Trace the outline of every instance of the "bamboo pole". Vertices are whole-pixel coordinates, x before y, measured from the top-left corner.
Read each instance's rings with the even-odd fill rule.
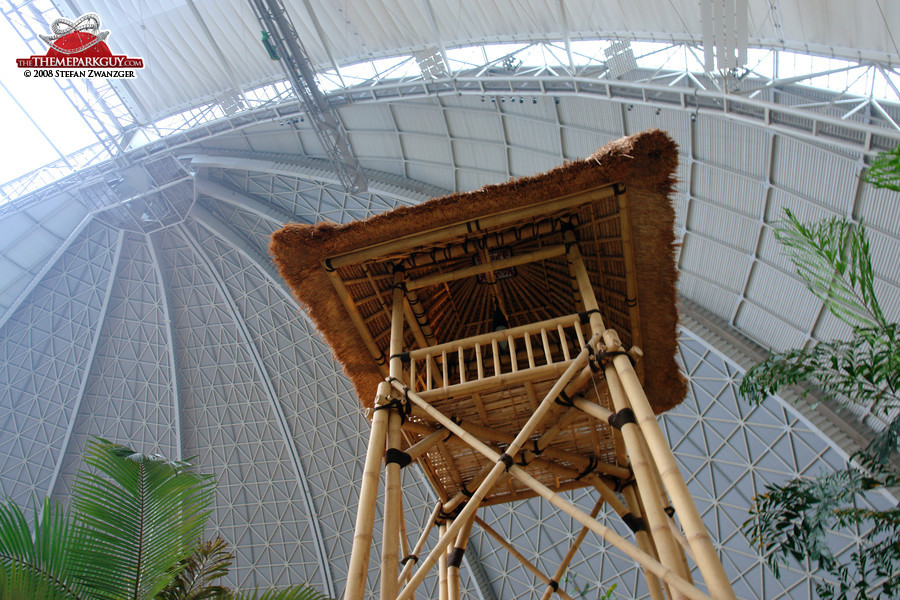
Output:
[[[364,344],[369,351],[376,364],[383,375],[387,375],[388,371],[386,358],[377,345],[355,304],[350,294],[335,271],[327,272],[328,276],[350,319],[359,332]]]
[[[356,250],[336,255],[326,259],[326,265],[333,269],[397,252],[406,253],[412,248],[446,240],[451,238],[506,225],[512,223],[525,221],[571,207],[609,197],[615,194],[614,185],[605,185],[600,187],[575,193],[548,201],[544,200],[533,204],[514,208],[498,213],[396,238]]]
[[[418,561],[418,556],[421,552],[431,531],[434,526],[442,507],[442,502],[437,502],[427,521],[424,525],[419,537],[411,553],[404,557],[404,563],[403,568],[398,579],[398,584],[402,585],[404,581],[408,580],[414,566]]]
[[[668,518],[659,502],[653,470],[656,466],[651,464],[648,456],[644,454],[639,433],[634,423],[625,423],[620,429],[631,462],[638,488],[647,492],[642,495],[646,501],[648,497],[652,500],[645,503],[644,517],[649,528],[653,543],[663,564],[688,581],[690,576],[679,557],[680,549],[671,533],[668,524]],[[600,310],[578,245],[575,240],[574,233],[570,230],[565,233],[564,238],[570,244],[568,258],[575,275],[579,293],[587,311]],[[607,365],[604,370],[610,395],[614,408],[618,411],[622,411],[630,407],[613,365]],[[576,407],[598,418],[602,418],[604,411],[597,411],[597,405],[575,398],[574,403]],[[597,312],[591,312],[591,327],[594,335],[601,331],[602,320]],[[649,545],[642,539],[641,544],[647,550]]]
[[[642,338],[640,324],[640,313],[637,301],[638,295],[630,212],[627,196],[624,192],[617,196],[621,222],[621,241],[623,249],[623,259],[626,276],[626,287],[627,301],[631,334],[632,346],[642,347]],[[638,368],[643,370],[643,362]]]
[[[460,596],[460,567],[462,558],[466,548],[475,517],[469,519],[458,534],[449,557],[454,561],[448,561],[448,594],[451,600],[459,600]]]
[[[395,598],[397,591],[397,576],[399,572],[399,551],[400,521],[403,517],[402,513],[401,496],[402,485],[401,478],[401,467],[399,463],[386,461],[385,470],[385,492],[382,545],[380,588],[381,599]],[[396,271],[394,275],[394,285],[392,297],[392,312],[390,346],[389,375],[394,381],[402,376],[402,360],[399,355],[403,350],[404,306],[403,289],[398,285],[403,279],[403,271]],[[401,416],[397,408],[389,408],[387,446],[389,451],[399,451],[401,440]]]
[[[542,600],[549,600],[553,594],[554,590],[553,582],[559,583],[578,549],[589,531],[588,527],[582,526],[582,527],[554,574],[542,596]],[[605,500],[601,497],[597,502],[591,512],[590,517],[596,519]]]
[[[396,600],[410,600],[412,595],[438,557],[454,539],[465,520],[471,518],[477,510],[480,503],[500,478],[509,468],[505,462],[500,459],[500,455],[485,446],[497,462],[484,480],[466,504],[462,512],[439,540],[420,568],[398,596]],[[506,454],[510,459],[516,455],[535,429],[543,420],[551,408],[555,399],[580,369],[584,367],[588,359],[588,350],[582,350],[547,394],[538,407],[506,450]],[[393,380],[392,384],[398,391],[403,391],[408,398],[430,413],[432,417],[451,429],[456,435],[470,443],[483,446],[476,438],[458,426],[451,420],[397,380]]]
[[[439,600],[449,600],[448,573],[448,555],[446,551],[440,551],[438,558],[439,582]],[[447,530],[448,528],[446,524],[441,524],[439,527],[439,539],[447,538]],[[410,587],[415,577],[407,584],[406,589]],[[383,598],[380,600],[392,600],[389,598]],[[421,567],[419,572],[422,572]]]
[[[453,271],[439,272],[409,281],[406,285],[408,289],[417,290],[440,284],[446,283],[464,278],[539,261],[564,255],[566,250],[564,245],[545,246],[539,250],[503,259],[476,264]]]
[[[410,351],[410,359],[421,359],[429,355],[436,355],[442,352],[455,352],[460,348],[472,348],[477,344],[481,346],[488,344],[493,341],[506,341],[508,336],[521,337],[526,333],[537,334],[543,329],[555,329],[557,325],[571,326],[575,323],[580,323],[580,315],[576,313],[510,328],[495,332],[490,332]]]
[[[629,511],[638,518],[643,518],[646,513],[633,485],[627,485],[623,492]],[[659,555],[657,550],[650,535],[645,530],[634,533],[637,546],[648,554],[659,560]],[[662,585],[658,577],[647,569],[643,569],[648,586],[649,592],[652,600],[665,600]],[[694,582],[689,576],[686,580],[690,583]]]
[[[634,423],[628,423],[620,428],[629,454],[638,488],[648,494],[651,502],[645,502],[645,518],[662,563],[687,580],[688,574],[682,571],[682,566],[678,557],[680,549],[672,536],[667,523],[667,516],[659,502],[655,482],[648,459],[642,450],[638,431]],[[607,381],[614,406],[620,411],[628,407],[617,378],[613,375],[612,380],[607,373]],[[598,418],[605,411],[597,410],[598,406],[580,399],[574,399],[576,407]]]
[[[363,600],[368,569],[369,557],[372,544],[375,512],[381,463],[385,452],[385,448],[388,414],[386,410],[378,410],[374,413],[363,473],[353,542],[344,597],[345,600]],[[387,401],[391,391],[388,382],[380,382],[375,402],[376,406]]]
[[[715,597],[725,600],[737,600],[733,590],[701,517],[695,505],[667,442],[628,357],[619,355],[612,360],[642,432],[678,515],[699,568],[709,590]],[[618,348],[621,344],[614,330],[608,330],[603,334],[608,348]]]
[[[507,471],[552,504],[602,537],[612,545],[653,572],[665,583],[692,600],[713,600],[683,579],[675,572],[629,542],[579,509],[573,506],[515,464],[507,467],[497,452],[478,440],[413,392],[408,392],[409,400],[430,412],[433,417],[476,450],[496,463],[451,527],[438,541],[435,547],[421,568],[401,592],[396,600],[409,600],[416,587],[422,582],[428,569],[436,563],[438,555],[443,553],[461,526],[457,527],[459,520],[470,518],[477,510],[484,497],[503,473]],[[552,389],[543,401],[538,411],[554,399],[558,392]],[[391,385],[403,392],[404,386],[395,380]],[[585,356],[587,351],[582,351],[576,361]],[[556,384],[562,388],[565,384],[562,379]],[[520,435],[527,433],[524,428]],[[526,425],[536,416],[536,412]]]
[[[583,525],[588,527],[626,555],[646,567],[663,581],[680,594],[692,600],[711,600],[713,599],[686,581],[671,569],[665,566],[648,554],[630,543],[615,532],[592,518],[586,513],[575,507],[520,468],[513,466],[510,470],[510,474],[530,488],[536,491],[539,495]]]
[[[438,428],[427,435],[417,443],[409,447],[406,452],[410,457],[411,461],[414,461],[428,452],[436,444],[441,441],[446,437],[448,432],[443,428]],[[405,427],[408,429],[412,429],[412,427]]]
[[[476,517],[476,521],[481,528],[499,543],[530,572],[542,582],[551,587],[551,578],[541,571],[523,555],[509,542],[488,524],[481,519]],[[555,590],[563,600],[573,600],[562,588]]]

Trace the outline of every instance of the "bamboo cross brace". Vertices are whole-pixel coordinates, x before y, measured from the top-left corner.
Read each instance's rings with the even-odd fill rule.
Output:
[[[530,572],[538,578],[542,582],[548,585],[548,589],[552,589],[551,578],[541,571],[523,555],[507,540],[502,536],[488,524],[476,516],[476,521],[481,528],[497,541]],[[556,591],[563,600],[574,600],[563,589],[559,588]]]
[[[558,584],[568,567],[581,544],[589,531],[589,527],[583,526],[582,527],[554,574],[551,581]],[[596,518],[605,500],[601,497],[596,503],[590,514],[591,518]],[[549,600],[554,592],[554,588],[550,582],[542,597],[542,600]]]
[[[486,447],[497,462],[470,499],[461,513],[446,530],[420,568],[400,593],[396,600],[410,600],[415,590],[449,544],[453,541],[466,520],[472,517],[485,497],[504,473],[509,470],[498,454]],[[578,355],[544,398],[538,408],[523,426],[521,431],[507,449],[507,455],[513,458],[537,426],[542,422],[556,398],[578,371],[586,365],[589,355],[589,349],[585,348]],[[451,420],[401,383],[398,379],[392,379],[391,383],[399,392],[404,392],[409,399],[428,412],[462,439],[483,446],[475,437],[461,429]],[[593,336],[589,343],[594,344],[598,339]]]
[[[422,550],[442,508],[442,502],[437,502],[432,512],[424,525],[419,537],[410,555],[404,558],[403,568],[398,579],[398,589],[410,575],[414,566],[418,561],[418,555]]]
[[[457,520],[467,518],[477,510],[478,505],[487,493],[486,484],[495,476],[507,471],[558,508],[592,530],[629,557],[646,567],[664,582],[673,587],[681,594],[693,600],[712,600],[711,598],[683,579],[673,570],[630,543],[611,529],[603,525],[576,507],[572,505],[515,464],[505,469],[499,453],[478,440],[436,409],[430,406],[415,393],[409,392],[409,399],[423,408],[427,407],[435,418],[473,448],[492,461],[497,461],[489,475],[475,493]],[[410,586],[417,585],[424,579],[424,571],[435,563],[426,561],[420,570],[401,593],[397,600],[409,600],[414,589],[410,590]],[[451,542],[449,529],[448,534],[440,539],[429,558],[443,550]],[[394,386],[402,390],[402,386],[396,382],[392,382]],[[542,403],[546,403],[549,394]],[[418,583],[415,579],[421,575]]]
[[[502,431],[465,420],[459,420],[458,424],[466,431],[489,441],[508,445],[514,438],[513,434]],[[582,469],[588,467],[591,461],[589,457],[559,449],[551,446],[541,449],[539,453],[526,447],[523,451],[531,454],[535,457],[541,456],[545,458],[567,461]],[[627,479],[631,477],[631,471],[627,468],[600,462],[596,467],[596,471],[621,479]],[[435,435],[434,431],[443,431],[446,438],[446,429],[441,427],[436,430],[419,424],[410,424],[409,428],[428,433],[426,439],[430,439],[431,435]],[[411,414],[418,417],[430,419],[428,413],[418,408],[413,408]]]

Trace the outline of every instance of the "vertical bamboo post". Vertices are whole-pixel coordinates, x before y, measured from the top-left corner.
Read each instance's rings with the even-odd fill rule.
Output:
[[[382,600],[396,598],[399,567],[399,550],[400,522],[402,518],[401,479],[401,465],[393,460],[385,460],[385,492],[381,565],[380,592]],[[402,377],[402,360],[399,355],[403,350],[403,308],[404,304],[403,291],[400,285],[403,277],[402,271],[397,270],[394,275],[389,367],[389,377],[398,379]],[[389,408],[388,430],[387,435],[388,459],[396,452],[400,452],[401,434],[401,416],[397,408]]]
[[[373,536],[375,510],[377,499],[381,462],[384,457],[388,414],[386,410],[376,410],[373,415],[372,424],[363,473],[352,548],[344,597],[345,600],[362,600],[364,595]],[[375,403],[376,407],[386,402],[391,392],[388,382],[383,382],[379,384]]]
[[[679,548],[668,527],[667,516],[658,502],[650,502],[646,508],[645,517],[662,564],[684,577],[683,566],[678,557]],[[576,283],[586,310],[590,312],[590,322],[593,334],[602,333],[604,326],[592,285],[573,231],[565,231],[564,238],[569,246],[568,258],[576,279]],[[618,427],[622,434],[631,461],[638,487],[647,490],[656,500],[655,482],[648,459],[643,453],[637,428],[632,422]],[[615,369],[610,365],[604,369],[610,394],[615,410],[620,411],[629,408],[627,399],[622,389]],[[641,540],[642,550],[648,550],[646,540]],[[653,586],[650,575],[647,571],[648,585]]]
[[[708,588],[713,596],[725,600],[737,600],[732,587],[678,467],[675,459],[628,357],[620,354],[613,361],[634,414],[672,501],[673,506],[678,514],[687,539]],[[603,336],[608,348],[620,348],[620,341],[616,332],[608,329]]]
[[[450,600],[460,600],[460,566],[474,521],[474,516],[468,520],[458,534],[454,545],[448,556],[448,593]]]
[[[439,581],[439,600],[449,600],[448,579],[448,555],[446,551],[442,550],[439,554],[438,559]],[[447,532],[447,525],[442,523],[439,527],[439,538],[441,539],[445,537]],[[392,600],[387,598],[383,598],[380,600]]]

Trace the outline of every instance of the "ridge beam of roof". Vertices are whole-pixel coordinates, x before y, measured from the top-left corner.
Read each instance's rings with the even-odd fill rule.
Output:
[[[213,280],[226,305],[246,349],[250,355],[256,371],[268,399],[285,447],[289,454],[298,486],[305,503],[308,521],[316,550],[323,584],[329,597],[336,597],[336,591],[328,557],[318,520],[315,506],[304,468],[276,390],[262,358],[245,321],[221,274],[216,268],[198,240],[191,234],[183,224],[179,223],[172,227],[187,244],[206,269]]]
[[[169,358],[169,367],[171,374],[171,384],[173,399],[173,408],[176,445],[176,460],[183,460],[183,443],[181,423],[181,404],[180,400],[181,376],[175,354],[174,332],[173,328],[171,298],[169,280],[165,275],[160,259],[161,251],[161,242],[159,237],[162,233],[158,231],[151,234],[145,234],[146,241],[151,258],[153,270],[156,275],[160,292],[162,309],[166,325],[165,329]]]
[[[85,363],[74,405],[72,408],[63,440],[45,496],[48,500],[52,495],[64,462],[87,386],[89,377],[94,361],[104,323],[105,323],[110,299],[120,261],[124,239],[124,230],[119,230],[116,242],[114,258],[111,264],[109,275],[99,314],[94,329],[89,355]]]
[[[234,207],[248,211],[279,226],[296,221],[296,217],[272,204],[240,191],[231,188],[205,177],[198,177],[194,180],[196,193],[208,196],[216,200],[224,202]]]
[[[283,279],[276,272],[270,259],[265,257],[224,221],[200,204],[195,203],[189,212],[189,216],[222,241],[231,246],[257,267],[269,282],[273,284],[291,305],[300,311],[301,307]]]

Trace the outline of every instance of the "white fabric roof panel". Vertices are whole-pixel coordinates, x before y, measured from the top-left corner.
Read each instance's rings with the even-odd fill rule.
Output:
[[[285,3],[298,34],[319,70],[347,64],[440,46],[447,48],[482,43],[565,39],[566,33],[573,40],[601,37],[701,42],[700,6],[694,2],[649,2],[566,0],[451,2],[447,0],[331,2],[327,0],[290,0]],[[280,77],[277,63],[270,60],[261,45],[258,22],[248,2],[241,0],[169,0],[149,4],[135,0],[100,0],[82,8],[98,12],[112,33],[111,46],[116,51],[147,58],[142,76],[125,84],[147,109],[142,118],[152,120],[209,100],[233,88],[248,89]],[[767,0],[749,0],[749,35],[751,45],[805,49],[822,54],[900,62],[900,52],[890,33],[900,25],[900,12],[895,3],[878,0],[850,3],[842,1],[783,0],[772,6]]]

